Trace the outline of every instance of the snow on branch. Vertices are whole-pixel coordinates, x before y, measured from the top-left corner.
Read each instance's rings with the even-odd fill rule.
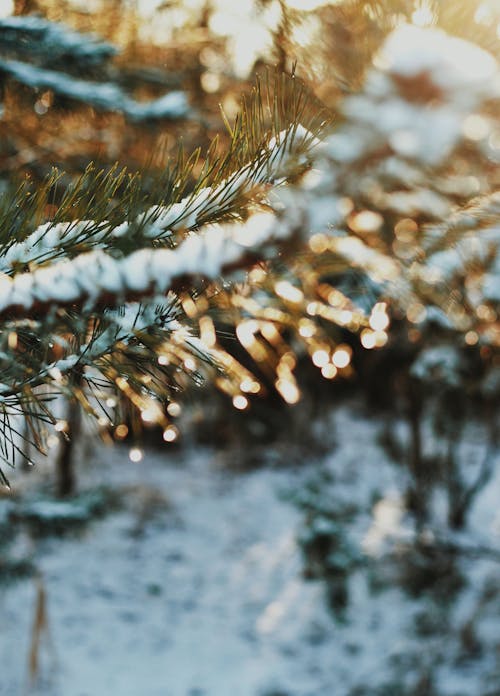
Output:
[[[61,23],[50,21],[38,16],[13,16],[0,19],[0,48],[10,54],[29,54],[35,56],[39,62],[52,64],[72,61],[80,66],[84,64],[93,66],[101,64],[117,54],[118,49],[112,45],[103,41],[94,34],[77,32]]]
[[[306,160],[305,153],[318,144],[319,140],[303,127],[295,125],[281,132],[270,140],[267,146],[251,161],[215,186],[200,188],[180,201],[169,206],[154,206],[140,216],[136,223],[151,223],[146,227],[145,236],[151,239],[158,239],[179,229],[193,230],[200,226],[209,217],[219,210],[227,209],[240,198],[251,193],[252,189],[263,184],[278,183],[293,171],[298,166],[303,166]],[[126,235],[131,227],[127,222],[112,231],[115,237]]]
[[[0,258],[0,272],[7,273],[14,269],[17,264],[27,264],[34,261],[40,263],[57,254],[63,253],[66,246],[72,244],[77,244],[80,240],[88,242],[90,236],[93,244],[99,244],[109,233],[109,226],[105,223],[99,227],[91,220],[80,220],[71,222],[55,223],[48,222],[41,225],[23,241],[11,244]]]
[[[114,246],[117,238],[124,238],[139,230],[143,242],[153,240],[157,242],[170,236],[179,229],[194,230],[207,221],[216,218],[229,209],[241,198],[249,195],[256,187],[270,183],[278,182],[295,168],[304,165],[305,153],[320,142],[310,132],[301,126],[295,125],[273,137],[265,148],[250,162],[215,186],[199,188],[178,202],[168,205],[153,205],[133,220],[124,222],[112,228],[106,220],[100,223],[92,220],[80,220],[53,224],[49,222],[41,225],[23,241],[12,244],[0,257],[0,272],[9,273],[17,266],[35,262],[40,264],[61,256],[72,246],[84,243],[93,248],[99,247]]]
[[[142,249],[120,259],[98,250],[79,255],[75,259],[61,261],[28,273],[22,273],[11,278],[5,275],[0,278],[0,318],[35,317],[47,312],[52,308],[86,306],[92,309],[111,307],[129,300],[165,293],[184,284],[192,286],[197,278],[214,280],[265,256],[267,245],[290,238],[296,226],[270,213],[255,213],[244,223],[209,226],[202,233],[190,236],[175,249]]]
[[[50,377],[60,384],[62,377],[83,366],[95,367],[99,360],[111,353],[118,343],[125,346],[137,340],[137,332],[146,331],[154,327],[161,327],[163,335],[171,335],[175,332],[177,336],[183,336],[183,345],[194,350],[197,356],[203,356],[205,360],[210,360],[210,351],[191,333],[190,329],[171,316],[162,317],[157,308],[165,302],[165,296],[154,296],[146,303],[128,303],[125,307],[125,311],[110,311],[106,313],[107,328],[89,343],[82,344],[77,352],[68,354],[63,357],[42,366],[40,370],[31,377],[32,386],[36,386],[43,382],[46,377]],[[4,385],[3,393],[10,393],[13,391]],[[2,396],[2,385],[0,385],[0,401],[5,400]]]
[[[51,89],[56,93],[105,111],[116,111],[122,113],[132,121],[141,121],[153,119],[179,119],[188,116],[191,111],[186,95],[181,91],[171,92],[157,99],[146,102],[140,102],[130,97],[117,85],[110,82],[101,83],[79,79],[62,73],[58,71],[41,68],[21,61],[0,59],[0,72],[6,73],[21,83],[36,89]]]
[[[499,233],[500,207],[500,190],[493,193],[473,199],[468,205],[455,211],[445,219],[437,224],[425,226],[425,248],[430,251],[444,239],[452,243],[465,234],[477,234],[478,230],[495,230]]]
[[[414,25],[403,24],[390,34],[376,60],[376,67],[380,68],[397,79],[420,80],[426,78],[445,93],[447,98],[455,103],[461,108],[467,108],[474,105],[477,100],[489,95],[491,91],[500,88],[499,83],[491,85],[498,69],[495,58],[480,47],[468,41],[448,34],[440,29],[420,28]]]
[[[407,160],[429,166],[443,165],[464,134],[464,122],[483,102],[500,97],[500,75],[498,63],[493,56],[481,48],[466,41],[449,35],[438,29],[425,29],[403,24],[391,33],[376,58],[373,69],[368,72],[364,88],[361,92],[345,99],[342,108],[347,124],[331,137],[330,145],[332,158],[341,163],[350,163],[362,157],[378,153],[383,146],[389,147],[397,158],[407,166],[400,177],[404,180],[408,166]]]

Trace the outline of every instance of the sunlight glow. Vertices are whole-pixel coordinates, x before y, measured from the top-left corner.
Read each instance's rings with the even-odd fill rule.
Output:
[[[390,321],[388,316],[386,312],[386,303],[377,303],[374,307],[371,314],[369,321],[370,326],[373,330],[378,331],[384,331],[389,325]]]
[[[373,233],[379,230],[383,223],[383,218],[379,213],[368,210],[364,210],[353,215],[349,220],[349,226],[353,231],[361,233]]]
[[[350,363],[352,351],[349,345],[340,345],[335,351],[332,357],[332,362],[335,367],[341,369],[346,367]]]
[[[153,405],[141,411],[141,419],[146,423],[153,423],[158,421],[161,416],[161,412],[159,408]]]
[[[239,410],[244,410],[248,407],[249,403],[247,398],[240,394],[233,397],[232,402],[235,408]]]
[[[278,379],[275,385],[277,390],[285,401],[287,403],[291,405],[297,403],[300,399],[300,394],[299,390],[294,381],[287,379]]]
[[[132,462],[140,462],[143,458],[144,454],[142,450],[138,448],[132,448],[129,452],[129,457]]]
[[[179,435],[179,431],[177,427],[173,425],[170,425],[164,430],[163,435],[163,440],[166,442],[173,442],[177,439]]]
[[[209,20],[210,29],[217,35],[227,37],[229,49],[231,53],[235,71],[238,76],[242,77],[248,74],[259,55],[265,55],[270,52],[272,43],[272,31],[276,29],[281,18],[281,10],[279,2],[273,2],[257,12],[252,0],[239,0],[238,4],[230,0],[217,0],[214,4],[214,11]]]
[[[304,338],[311,338],[316,332],[316,328],[315,324],[311,321],[307,319],[301,319],[299,322],[299,334]]]
[[[10,331],[8,335],[7,340],[8,348],[11,350],[16,350],[18,346],[18,337],[17,332],[13,331]]]
[[[323,367],[327,365],[329,361],[329,353],[323,349],[319,349],[314,352],[312,356],[312,361],[315,366],[319,367]]]
[[[333,364],[329,363],[322,368],[321,371],[322,376],[327,379],[334,379],[338,372],[337,368]]]
[[[362,346],[366,349],[372,349],[376,346],[375,332],[368,329],[364,329],[361,334],[361,342]]]
[[[479,340],[479,336],[476,332],[471,330],[466,333],[465,338],[465,343],[470,346],[472,346],[477,344]]]
[[[425,318],[427,313],[425,306],[418,302],[415,302],[410,305],[407,310],[407,319],[412,323],[421,323]]]
[[[117,426],[115,430],[115,435],[116,439],[123,439],[127,436],[128,432],[128,426],[122,423]]]
[[[275,291],[277,295],[286,300],[293,303],[298,303],[303,302],[304,296],[301,290],[295,287],[287,281],[280,281],[275,284]]]
[[[484,117],[479,114],[469,114],[464,121],[462,128],[462,131],[466,138],[473,141],[481,141],[489,135],[490,129],[489,123]]]
[[[257,393],[260,391],[260,387],[259,383],[255,380],[251,379],[250,377],[246,377],[241,381],[240,386],[241,391],[247,393]]]
[[[170,416],[174,417],[178,417],[181,413],[182,409],[179,403],[175,402],[172,402],[168,404],[167,408],[167,412]]]
[[[248,347],[253,344],[255,340],[254,335],[258,330],[258,323],[254,320],[247,320],[249,321],[244,321],[239,324],[236,329],[236,334],[240,342],[244,347]]]

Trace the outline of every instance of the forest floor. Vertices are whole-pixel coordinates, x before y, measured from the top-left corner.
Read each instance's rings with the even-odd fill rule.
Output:
[[[341,696],[491,696],[500,694],[500,562],[488,554],[455,556],[448,570],[461,577],[455,588],[445,584],[440,594],[424,585],[416,591],[401,580],[408,559],[401,550],[415,532],[401,504],[406,475],[379,444],[382,422],[367,418],[357,406],[344,405],[332,414],[329,430],[336,441],[327,455],[314,455],[301,465],[266,467],[245,471],[227,468],[227,457],[210,448],[150,449],[140,463],[130,463],[125,447],[101,448],[79,464],[80,487],[93,490],[105,486],[119,493],[120,506],[71,535],[38,537],[20,526],[11,553],[30,555],[38,574],[0,587],[0,695],[75,696]],[[324,581],[304,579],[304,561],[298,540],[305,532],[304,496],[314,493],[324,505],[346,511],[344,547],[371,561],[346,562],[347,607],[335,615],[327,607]],[[475,501],[467,530],[453,536],[453,543],[500,550],[499,506],[500,468]],[[21,472],[13,480],[25,499],[32,495]],[[54,503],[38,500],[38,513],[52,516]],[[467,457],[481,445],[472,436]],[[30,651],[32,672],[38,673],[30,684]],[[30,479],[43,476],[43,468]]]

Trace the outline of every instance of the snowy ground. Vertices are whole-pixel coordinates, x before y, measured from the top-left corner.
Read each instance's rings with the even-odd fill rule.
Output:
[[[314,461],[301,468],[262,469],[240,474],[221,468],[218,454],[208,449],[150,451],[141,463],[131,464],[124,449],[101,450],[85,468],[85,484],[104,482],[125,492],[125,508],[91,524],[81,536],[39,540],[34,550],[47,598],[49,637],[43,635],[40,650],[40,678],[37,687],[29,687],[28,660],[38,584],[31,578],[0,588],[0,695],[87,696],[359,696],[366,694],[482,696],[500,694],[499,650],[500,646],[500,595],[481,600],[485,583],[500,585],[500,564],[487,560],[466,560],[469,576],[465,588],[445,617],[446,630],[414,633],[417,617],[439,615],[440,607],[424,598],[409,598],[400,587],[388,584],[383,590],[370,591],[367,571],[354,571],[349,579],[350,604],[344,621],[335,621],[325,608],[323,583],[303,580],[301,555],[295,540],[304,516],[289,497],[321,472],[329,471],[335,479],[340,500],[384,499],[389,513],[383,516],[379,505],[377,525],[367,509],[354,520],[351,533],[367,548],[376,548],[395,519],[402,534],[409,533],[398,514],[397,495],[403,475],[375,442],[380,423],[370,422],[348,408],[339,409],[334,418],[338,445],[322,462]],[[477,502],[484,540],[500,547],[496,514],[499,485],[498,477]],[[474,618],[474,639],[485,648],[465,657],[454,638]]]

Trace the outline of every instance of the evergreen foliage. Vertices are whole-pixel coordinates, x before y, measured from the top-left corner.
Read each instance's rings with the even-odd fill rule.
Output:
[[[64,430],[67,425],[55,418],[47,404],[59,393],[79,402],[85,411],[107,427],[110,423],[105,402],[115,390],[141,413],[150,412],[166,428],[169,423],[158,402],[164,403],[179,389],[185,372],[199,381],[198,360],[217,366],[219,358],[192,332],[193,323],[182,307],[182,296],[191,297],[217,278],[266,258],[266,247],[291,237],[297,225],[289,221],[277,229],[275,216],[261,211],[272,188],[304,170],[311,145],[326,123],[320,113],[312,110],[303,87],[293,79],[280,78],[263,92],[259,86],[232,127],[229,153],[217,155],[215,142],[203,159],[201,173],[193,175],[201,153],[186,157],[181,148],[175,161],[153,180],[145,194],[142,175],[131,175],[116,166],[109,171],[96,171],[92,166],[62,193],[52,220],[39,224],[62,175],[54,172],[38,189],[25,182],[12,194],[5,192],[2,216],[3,323],[2,406],[4,421],[3,457],[12,464],[22,432],[12,424],[12,416],[22,415],[28,424],[27,441],[42,450],[46,423],[51,422]],[[254,214],[245,222],[244,218],[253,208]]]
[[[325,379],[350,376],[355,333],[366,351],[403,344],[411,357],[405,378],[422,383],[442,375],[440,350],[458,353],[453,379],[471,384],[466,362],[477,358],[476,391],[491,401],[497,394],[499,240],[497,191],[499,71],[496,59],[483,48],[435,29],[402,23],[402,15],[418,20],[413,2],[381,15],[384,3],[370,3],[361,11],[357,3],[343,3],[337,8],[322,8],[317,13],[342,12],[378,27],[353,73],[337,79],[350,83],[350,92],[336,99],[333,133],[330,116],[296,77],[278,76],[272,86],[257,86],[233,125],[228,125],[229,147],[223,155],[217,138],[206,151],[187,156],[182,146],[163,171],[131,174],[118,165],[101,171],[90,165],[74,182],[55,171],[40,186],[27,181],[2,195],[0,254],[2,296],[0,300],[2,364],[3,458],[11,464],[23,433],[18,416],[27,419],[26,438],[40,450],[49,422],[64,432],[68,425],[54,416],[50,405],[58,393],[77,401],[106,431],[123,418],[122,396],[139,418],[160,422],[167,438],[177,436],[163,408],[191,378],[198,383],[208,376],[245,411],[253,394],[262,394],[270,387],[292,405],[301,397],[294,371],[301,354],[308,354]],[[61,46],[79,55],[79,38],[41,20],[15,18],[11,30],[56,32]],[[229,326],[251,360],[239,360],[217,340],[217,325]],[[429,9],[434,20],[451,29],[453,12],[447,7]],[[283,8],[283,21],[300,26],[305,17]],[[91,42],[90,46],[104,62],[111,56],[106,44]],[[43,70],[55,68],[44,61],[43,40],[35,57]],[[275,39],[286,55],[282,26]],[[354,22],[344,21],[352,31],[362,31]],[[453,372],[444,352],[447,374]]]
[[[56,444],[57,494],[66,498],[75,493],[74,446],[84,426],[107,442],[131,438],[130,460],[140,462],[143,427],[173,444],[182,432],[181,402],[185,393],[208,413],[210,444],[218,437],[239,469],[323,458],[314,473],[294,470],[291,497],[304,516],[297,543],[302,552],[304,577],[323,580],[336,628],[352,628],[357,610],[364,641],[379,635],[373,626],[396,593],[407,616],[394,635],[413,630],[412,645],[390,655],[371,685],[369,669],[359,678],[356,692],[432,693],[442,663],[455,673],[460,658],[485,667],[485,675],[470,682],[491,685],[499,668],[492,641],[476,628],[498,599],[488,564],[498,563],[499,551],[478,510],[494,487],[500,439],[500,116],[499,17],[487,2],[343,0],[300,11],[301,2],[256,0],[255,9],[275,16],[272,51],[255,54],[259,67],[271,54],[276,70],[263,71],[251,91],[240,66],[227,60],[230,40],[210,35],[215,4],[201,2],[157,62],[171,56],[177,72],[139,63],[147,53],[133,24],[129,46],[121,54],[115,49],[123,25],[111,19],[104,40],[35,15],[0,20],[0,69],[4,90],[0,209],[0,482],[8,486],[7,467],[34,462]],[[0,531],[28,529],[30,535],[64,533],[113,508],[122,493],[104,491],[63,501],[6,499]],[[0,563],[0,575],[32,573],[30,558]],[[355,408],[330,408],[354,383],[357,387]],[[377,418],[358,417],[363,390]],[[156,491],[141,504],[145,515],[154,514]],[[162,4],[166,16],[183,3]],[[117,18],[123,5],[117,0],[109,16]],[[235,91],[244,95],[234,117]],[[274,430],[283,449],[272,448]]]

